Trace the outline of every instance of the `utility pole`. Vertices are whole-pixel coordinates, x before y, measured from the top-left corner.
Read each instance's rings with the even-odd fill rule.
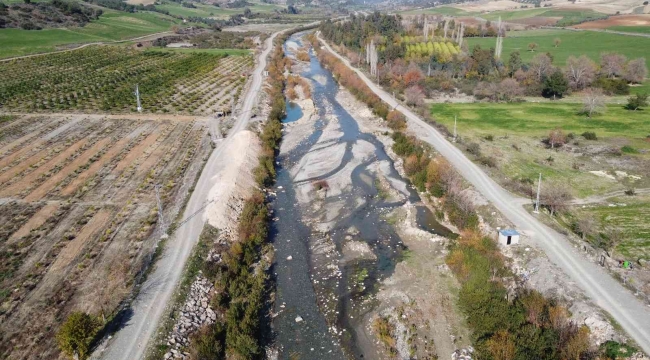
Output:
[[[457,138],[457,115],[455,115],[454,118],[454,129],[453,142],[456,142]]]
[[[535,206],[534,213],[539,214],[540,195],[541,189],[541,183],[542,175],[540,172],[539,177],[538,183],[537,196]]]
[[[139,87],[140,86],[136,85],[136,89],[134,94],[136,95],[137,103],[137,110],[138,112],[142,112],[142,108],[140,98]]]
[[[162,186],[159,183],[154,186],[157,203],[159,219],[161,232],[162,232],[161,238],[164,238],[168,236],[167,233],[167,227],[164,219],[162,203],[160,195],[160,190]]]

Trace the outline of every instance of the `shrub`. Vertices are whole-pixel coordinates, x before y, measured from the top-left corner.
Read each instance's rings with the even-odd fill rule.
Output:
[[[479,158],[479,162],[484,165],[492,168],[496,168],[497,166],[497,162],[495,158],[491,156],[482,156]]]
[[[597,136],[595,132],[583,132],[581,135],[587,140],[597,140]]]
[[[490,134],[490,135],[485,136],[484,139],[491,142],[494,140],[494,136]]]
[[[648,94],[643,93],[639,93],[634,96],[630,97],[626,106],[626,109],[635,111],[647,106],[648,104]]]
[[[630,154],[634,154],[638,153],[638,150],[628,145],[626,145],[621,148],[621,152]]]
[[[77,354],[80,359],[86,359],[89,354],[91,344],[98,331],[101,327],[101,322],[96,318],[84,312],[72,312],[67,318],[59,330],[56,336],[59,347],[63,353],[71,357]]]
[[[307,52],[305,51],[301,51],[297,53],[296,58],[300,61],[302,61],[306,62],[310,61],[310,58]]]
[[[481,156],[481,152],[480,145],[477,143],[469,143],[467,146],[467,150],[469,153],[474,155],[478,157],[479,156]]]
[[[612,340],[609,340],[601,344],[600,349],[602,355],[609,359],[613,360],[620,359],[628,358],[638,351],[635,348],[626,344],[622,344]]]
[[[206,326],[202,328],[190,338],[190,347],[189,345],[191,359],[196,360],[207,360],[223,358],[224,356],[224,350],[222,345],[224,341],[224,332],[223,325],[217,321],[213,326]]]
[[[602,88],[604,92],[609,95],[628,95],[630,91],[630,88],[626,80],[622,79],[601,77],[597,79],[593,84],[592,82],[592,87]]]
[[[404,115],[400,112],[396,110],[391,110],[388,114],[386,118],[388,125],[392,130],[396,131],[400,131],[405,129],[406,127],[406,119]]]

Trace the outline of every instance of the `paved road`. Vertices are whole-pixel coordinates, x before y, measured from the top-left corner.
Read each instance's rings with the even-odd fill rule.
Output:
[[[392,107],[397,107],[409,119],[409,127],[413,128],[420,139],[430,144],[456,168],[462,176],[499,209],[504,216],[531,237],[533,241],[543,249],[551,261],[560,267],[586,294],[595,303],[611,314],[613,317],[640,346],[646,353],[650,353],[650,308],[643,303],[616,281],[603,269],[588,261],[559,233],[544,225],[524,209],[518,202],[518,198],[506,191],[497,184],[480,168],[471,161],[439,132],[405,107],[400,105],[394,98],[366,77],[364,73],[350,65],[348,61],[334,51],[321,40],[325,46],[348,66],[353,69],[378,96]]]
[[[185,263],[198,239],[204,224],[202,212],[210,189],[215,182],[213,175],[220,166],[227,162],[223,155],[224,143],[230,141],[233,135],[242,130],[246,129],[254,102],[261,88],[263,78],[262,73],[266,65],[268,56],[272,48],[273,40],[279,33],[275,33],[265,41],[265,48],[260,55],[258,64],[253,74],[253,80],[244,100],[242,110],[235,124],[219,147],[212,152],[201,174],[184,212],[184,218],[196,214],[186,223],[176,230],[175,234],[168,240],[162,256],[157,262],[154,269],[143,285],[138,297],[132,305],[133,315],[124,328],[119,331],[108,345],[108,349],[100,355],[103,359],[118,360],[126,359],[134,360],[143,358],[149,341],[154,334],[165,309],[180,279]]]
[[[13,60],[53,54],[73,51],[81,49],[89,46],[96,45],[101,45],[114,44],[145,39],[150,40],[166,35],[171,35],[175,32],[167,31],[165,32],[160,32],[128,39],[112,41],[97,42],[87,43],[72,48],[61,50],[49,52],[32,54],[8,58],[0,59],[0,62],[5,62]]]

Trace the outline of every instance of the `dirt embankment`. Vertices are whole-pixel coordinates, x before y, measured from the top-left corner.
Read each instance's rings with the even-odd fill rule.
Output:
[[[228,163],[212,177],[217,180],[211,189],[207,200],[209,203],[206,208],[205,216],[209,224],[221,230],[227,234],[233,234],[236,229],[237,220],[245,201],[251,194],[256,185],[252,171],[259,164],[258,159],[261,149],[261,145],[258,136],[250,131],[241,131],[226,142],[222,144],[222,150],[228,154],[223,158],[229,159]]]

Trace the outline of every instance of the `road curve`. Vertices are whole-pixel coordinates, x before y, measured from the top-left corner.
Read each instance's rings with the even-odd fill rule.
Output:
[[[650,308],[637,298],[609,275],[605,270],[587,260],[558,232],[543,224],[525,210],[518,201],[519,198],[504,190],[432,126],[421,119],[407,108],[401,105],[390,95],[373,82],[361,71],[352,66],[349,61],[331,49],[329,45],[319,37],[325,47],[359,75],[362,80],[384,101],[392,107],[396,107],[407,117],[410,128],[417,128],[415,132],[420,139],[430,144],[456,168],[463,177],[467,180],[482,194],[510,221],[520,230],[524,231],[547,255],[551,261],[562,269],[585,293],[592,301],[610,314],[646,353],[650,353]]]
[[[141,287],[140,293],[132,305],[133,315],[126,325],[114,335],[107,348],[102,354],[94,354],[106,360],[140,359],[145,356],[148,344],[155,332],[166,307],[173,294],[180,279],[186,262],[201,233],[205,221],[201,213],[209,192],[216,180],[213,175],[217,172],[218,168],[227,162],[223,151],[225,143],[231,141],[232,137],[238,132],[245,129],[249,121],[252,107],[262,86],[263,78],[262,73],[266,66],[268,56],[273,47],[273,40],[280,32],[276,32],[265,41],[265,47],[259,57],[259,62],[253,73],[253,78],[243,103],[242,110],[228,136],[211,154],[201,174],[183,214],[183,218],[187,218],[193,215],[190,220],[176,230],[167,242],[161,258],[156,262],[155,267]]]

